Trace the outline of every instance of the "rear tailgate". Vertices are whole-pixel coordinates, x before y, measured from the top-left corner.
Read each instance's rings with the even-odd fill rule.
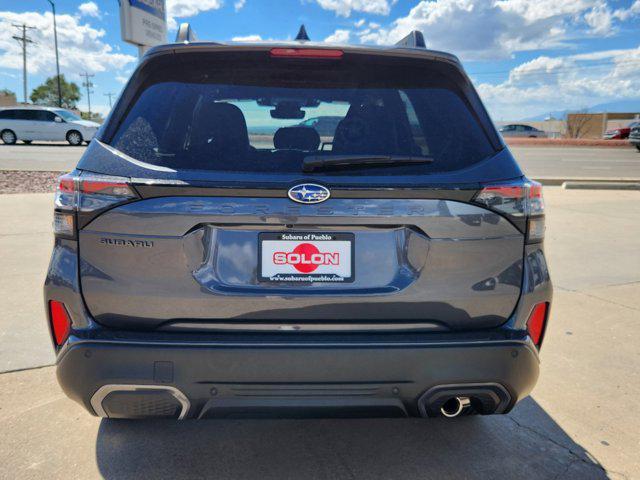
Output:
[[[82,289],[89,311],[103,324],[121,327],[155,327],[169,323],[207,322],[212,323],[264,321],[286,324],[353,322],[418,322],[420,328],[482,328],[503,324],[515,307],[520,291],[524,236],[504,218],[480,207],[459,201],[436,199],[331,199],[320,205],[296,205],[286,198],[187,197],[177,196],[147,199],[121,206],[102,214],[80,232]],[[353,238],[352,281],[341,283],[309,282],[298,283],[261,281],[259,277],[259,237],[265,233],[351,234]]]
[[[506,218],[471,201],[482,183],[521,178],[522,174],[498,136],[466,75],[453,57],[407,49],[391,50],[344,49],[329,56],[304,48],[304,56],[287,57],[295,48],[279,49],[276,57],[270,47],[217,47],[200,45],[159,51],[142,61],[97,140],[91,143],[78,167],[82,171],[129,178],[141,197],[126,204],[82,214],[79,233],[82,291],[89,311],[102,324],[123,328],[193,328],[266,330],[415,329],[438,330],[494,327],[506,321],[520,296],[524,235]],[[389,157],[390,165],[334,165],[312,171],[304,169],[305,158],[341,156],[345,158]],[[331,190],[331,198],[319,204],[299,204],[286,197],[289,189],[303,183],[319,184]],[[338,117],[334,132],[316,130],[302,119]],[[419,159],[418,163],[390,164],[396,159]]]

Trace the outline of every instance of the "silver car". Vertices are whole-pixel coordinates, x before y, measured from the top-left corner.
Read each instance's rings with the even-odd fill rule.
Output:
[[[0,138],[4,144],[13,145],[19,140],[29,145],[32,141],[65,141],[74,146],[80,145],[84,142],[89,143],[101,125],[95,122],[84,120],[74,113],[66,109],[51,107],[27,106],[17,106],[0,109]]]
[[[510,125],[506,125],[500,128],[499,131],[503,137],[516,137],[539,138],[546,138],[547,136],[546,132],[540,130],[528,125],[516,124],[512,124]]]

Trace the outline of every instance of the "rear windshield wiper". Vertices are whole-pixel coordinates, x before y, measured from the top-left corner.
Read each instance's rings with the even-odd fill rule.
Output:
[[[303,172],[310,172],[321,169],[346,167],[355,166],[371,167],[380,166],[390,166],[414,164],[428,164],[435,160],[431,157],[409,156],[387,155],[334,155],[330,156],[312,155],[304,158],[302,168]]]

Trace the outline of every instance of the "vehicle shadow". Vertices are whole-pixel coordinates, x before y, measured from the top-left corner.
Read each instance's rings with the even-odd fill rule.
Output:
[[[143,478],[290,479],[401,479],[510,478],[545,479],[607,479],[607,473],[591,455],[569,437],[533,399],[527,398],[509,415],[485,417],[475,416],[455,419],[303,420],[249,420],[145,421],[103,420],[99,429],[96,448],[97,462],[101,475],[108,479],[127,478]]]

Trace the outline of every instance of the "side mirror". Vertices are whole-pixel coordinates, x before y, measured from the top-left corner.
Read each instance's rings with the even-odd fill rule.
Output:
[[[55,122],[58,123],[63,123],[63,119],[61,117],[57,116],[55,116],[54,119]]]

